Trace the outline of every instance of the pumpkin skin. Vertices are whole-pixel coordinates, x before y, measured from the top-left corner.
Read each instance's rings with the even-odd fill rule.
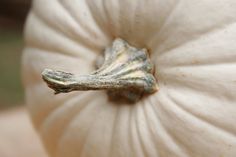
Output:
[[[26,99],[33,122],[40,135],[49,154],[53,157],[197,157],[236,157],[236,151],[236,43],[236,0],[206,0],[202,1],[174,0],[132,0],[34,0],[25,28],[25,38],[26,44],[23,57],[23,77],[26,94]],[[120,37],[136,47],[145,47],[149,49],[151,59],[155,66],[155,73],[159,86],[159,91],[142,99],[133,105],[123,103],[117,104],[108,100],[105,91],[82,91],[65,94],[54,95],[52,90],[48,88],[41,78],[41,72],[46,68],[61,70],[79,74],[88,74],[94,70],[94,63],[98,55],[102,53],[105,48],[109,46],[116,37]]]

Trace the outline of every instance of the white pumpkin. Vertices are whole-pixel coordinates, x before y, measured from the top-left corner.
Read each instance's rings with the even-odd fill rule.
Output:
[[[25,28],[25,38],[26,44],[23,57],[23,76],[26,93],[26,100],[35,126],[41,136],[46,149],[52,157],[236,157],[236,0],[206,0],[202,1],[178,0],[34,0]],[[116,37],[122,38],[134,46],[148,48],[150,52],[150,57],[155,66],[155,74],[158,81],[159,91],[140,100],[132,105],[124,103],[118,104],[108,100],[106,92],[102,91],[81,91],[64,94],[54,95],[53,91],[42,81],[41,72],[46,68],[61,70],[78,74],[88,74],[94,70],[94,63],[99,54],[103,52],[104,48],[109,47]]]

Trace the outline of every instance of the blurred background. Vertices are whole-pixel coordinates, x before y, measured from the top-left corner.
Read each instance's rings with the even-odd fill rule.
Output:
[[[21,84],[20,65],[22,49],[23,49],[23,28],[26,17],[30,7],[30,0],[0,0],[0,52],[1,50],[0,57],[0,109],[4,109],[15,106],[23,105],[23,89]]]
[[[23,46],[24,48],[23,33],[24,23],[28,12],[31,5],[31,0],[0,0],[0,157],[45,157],[47,156],[39,138],[31,123],[28,113],[24,104],[24,95],[23,88],[21,82],[21,57]]]

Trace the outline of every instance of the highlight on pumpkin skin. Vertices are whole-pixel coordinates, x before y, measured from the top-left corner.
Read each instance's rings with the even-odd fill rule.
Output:
[[[153,67],[147,53],[147,49],[138,49],[129,45],[127,42],[121,39],[116,39],[111,46],[105,50],[104,62],[97,70],[90,74],[86,75],[79,76],[66,72],[56,70],[46,69],[42,72],[42,78],[48,85],[51,88],[55,91],[55,94],[61,93],[65,93],[78,90],[108,90],[109,95],[112,97],[123,97],[129,101],[134,102],[140,99],[143,94],[150,94],[156,92],[158,88],[156,80],[152,73],[153,73]]]

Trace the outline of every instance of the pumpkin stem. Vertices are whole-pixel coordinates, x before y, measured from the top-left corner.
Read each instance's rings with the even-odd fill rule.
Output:
[[[153,93],[158,90],[157,84],[155,79],[152,74],[153,70],[153,67],[148,56],[146,49],[138,49],[129,45],[128,43],[121,39],[116,39],[113,43],[112,47],[106,49],[105,52],[104,63],[95,71],[89,75],[85,75],[79,76],[66,72],[48,69],[45,69],[42,73],[43,80],[48,84],[48,86],[54,90],[56,94],[61,93],[65,93],[77,90],[100,90],[104,89],[108,90],[109,95],[112,95],[112,97],[123,97],[127,99],[132,102],[137,101],[143,94],[148,93]]]

